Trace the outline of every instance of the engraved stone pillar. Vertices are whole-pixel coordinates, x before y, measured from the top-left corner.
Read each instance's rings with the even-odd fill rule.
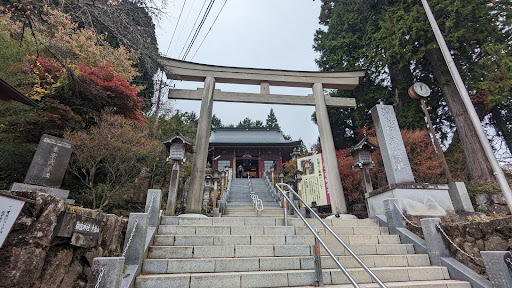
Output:
[[[206,77],[202,102],[194,150],[195,151],[191,174],[191,182],[187,198],[186,209],[186,213],[193,213],[200,214],[201,212],[203,194],[203,190],[209,143],[213,104],[213,98],[215,86],[215,79],[212,77]]]
[[[322,83],[315,83],[313,86],[313,93],[315,100],[316,115],[323,157],[326,170],[327,186],[330,198],[332,211],[333,214],[347,214],[347,209],[337,163],[336,153],[329,120]]]
[[[400,131],[394,110],[391,105],[386,105],[378,104],[372,108],[371,113],[376,129],[380,149],[382,156],[389,185],[400,183],[413,183],[415,182]]]

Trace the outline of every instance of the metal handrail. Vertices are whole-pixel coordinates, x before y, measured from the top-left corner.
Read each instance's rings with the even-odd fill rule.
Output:
[[[308,204],[295,192],[291,186],[285,183],[278,183],[274,186],[276,186],[277,190],[282,194],[286,202],[289,202],[292,207],[296,212],[297,215],[301,218],[308,228],[313,234],[320,244],[321,244],[337,265],[349,280],[354,287],[360,287],[336,258],[335,256],[321,239],[311,226],[302,215],[299,210],[288,197],[285,192],[291,192],[298,200],[302,202],[305,208],[309,210],[311,214],[315,216],[320,222],[335,238],[349,253],[358,263],[372,278],[381,288],[388,288],[362,261],[336,234],[318,215]],[[283,191],[280,186],[288,187],[288,191]],[[284,214],[286,219],[286,207]]]
[[[259,196],[254,193],[254,188],[253,190],[252,182],[249,176],[248,177],[248,181],[250,197],[251,197],[254,207],[257,213],[257,216],[260,216],[262,211],[263,211],[264,207],[263,208],[263,203],[261,199],[259,199]]]

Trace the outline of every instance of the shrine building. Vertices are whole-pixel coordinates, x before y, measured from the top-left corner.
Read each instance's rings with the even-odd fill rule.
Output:
[[[282,172],[284,163],[292,159],[292,153],[300,147],[301,141],[296,141],[286,140],[282,132],[279,128],[216,128],[211,131],[209,142],[209,148],[208,161],[212,164],[212,168],[218,170],[223,170],[226,166],[233,169],[233,177],[237,176],[236,170],[241,164],[244,170],[244,177],[250,176],[254,178],[260,178],[273,167],[274,171]]]

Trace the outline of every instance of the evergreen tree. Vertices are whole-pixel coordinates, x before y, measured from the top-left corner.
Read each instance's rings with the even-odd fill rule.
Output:
[[[435,123],[453,122],[456,126],[466,155],[466,162],[473,164],[466,167],[470,179],[487,181],[491,179],[490,170],[479,143],[475,143],[476,134],[448,72],[422,6],[418,1],[393,1],[323,0],[322,10],[319,19],[321,24],[327,26],[326,31],[319,29],[315,35],[315,48],[320,54],[317,63],[323,71],[333,71],[361,69],[367,70],[367,77],[356,90],[338,92],[340,96],[350,96],[356,98],[358,105],[350,120],[340,121],[350,130],[350,121],[360,128],[360,120],[367,121],[366,112],[380,99],[395,106],[401,128],[424,128],[423,117],[418,104],[410,99],[406,89],[415,81],[425,82],[433,88],[433,97],[428,102]],[[488,52],[497,45],[506,45],[498,51],[510,51],[510,29],[506,30],[508,19],[505,11],[506,1],[495,1],[491,4],[482,1],[472,0],[461,2],[445,0],[430,1],[431,6],[464,80],[474,95],[482,95],[482,85],[491,73],[497,79],[504,76],[507,59],[503,53]],[[482,67],[486,63],[496,69],[487,70]],[[500,86],[501,91],[505,91],[510,83]],[[340,128],[338,133],[346,134],[347,129]],[[455,118],[446,117],[448,109]],[[494,61],[497,55],[502,61]],[[443,127],[436,127],[441,133]],[[347,112],[345,118],[352,113]],[[367,85],[375,88],[362,87]]]
[[[212,116],[211,125],[213,128],[223,128],[223,125],[220,118],[218,118],[215,114]]]
[[[272,108],[271,108],[266,120],[265,128],[278,128],[279,126],[278,121]]]

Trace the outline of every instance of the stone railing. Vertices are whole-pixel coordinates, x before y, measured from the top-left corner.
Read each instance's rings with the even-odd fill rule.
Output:
[[[160,210],[162,193],[160,189],[149,189],[147,195],[145,213],[131,213],[129,217],[123,252],[121,257],[100,257],[94,258],[88,281],[87,288],[130,288],[134,286],[136,276],[140,274],[143,260],[146,258],[149,248],[152,243],[160,222],[162,211]]]
[[[502,288],[511,287],[512,279],[512,254],[507,251],[480,251],[489,279],[489,280],[483,278],[477,273],[450,256],[449,250],[445,243],[449,243],[470,257],[476,257],[465,252],[452,241],[440,225],[441,221],[439,218],[427,218],[421,219],[421,226],[416,225],[408,220],[403,214],[400,209],[398,199],[384,199],[385,217],[381,215],[376,216],[382,226],[388,227],[390,234],[399,235],[402,243],[412,244],[414,246],[416,253],[428,253],[432,265],[438,265],[447,267],[451,278],[470,282],[473,288]],[[420,227],[423,230],[424,240],[404,227],[404,220],[410,223],[411,225]]]

